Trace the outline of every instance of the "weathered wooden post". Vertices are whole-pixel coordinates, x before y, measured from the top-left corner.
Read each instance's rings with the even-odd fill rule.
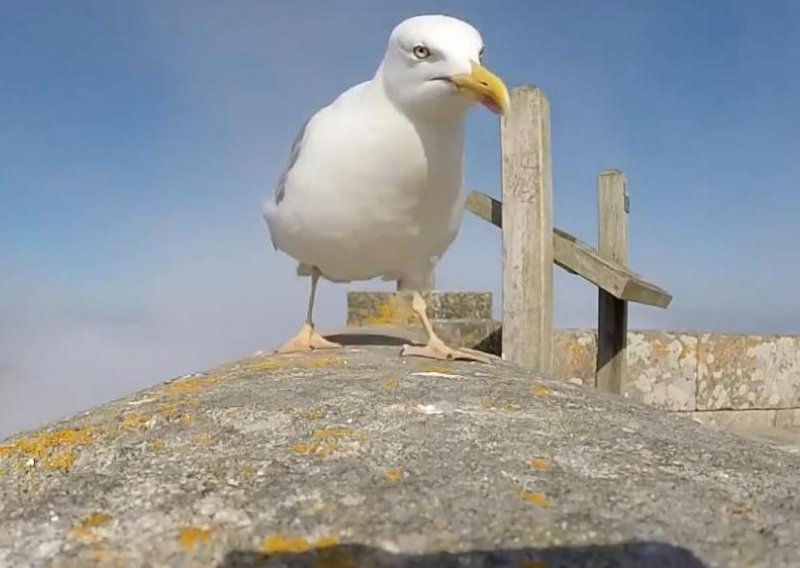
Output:
[[[502,321],[502,357],[508,361],[545,373],[552,373],[553,291],[553,250],[552,183],[549,102],[541,89],[531,86],[519,86],[511,90],[511,112],[501,120],[502,241],[503,245]]]
[[[598,342],[596,372],[596,387],[602,390],[620,394],[627,365],[626,349],[627,341],[627,302],[612,295],[601,288],[598,299]],[[599,229],[598,252],[604,258],[626,267],[628,259],[628,241],[627,236],[629,204],[625,175],[616,169],[601,173],[598,179],[598,201]]]

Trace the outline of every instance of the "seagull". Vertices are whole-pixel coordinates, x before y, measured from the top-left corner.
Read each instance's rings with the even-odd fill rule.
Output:
[[[372,78],[349,88],[307,120],[292,144],[289,160],[262,212],[274,247],[297,261],[297,275],[310,277],[310,290],[305,322],[298,333],[276,351],[286,353],[342,347],[322,337],[315,329],[313,317],[314,301],[320,278],[336,283],[370,280],[396,281],[398,292],[411,296],[411,305],[427,333],[426,345],[404,345],[400,356],[416,356],[442,360],[461,359],[484,361],[479,356],[449,347],[432,329],[423,294],[431,288],[433,269],[454,240],[460,228],[464,206],[463,177],[464,123],[468,111],[478,103],[500,116],[510,109],[509,93],[503,81],[483,65],[484,42],[480,33],[467,22],[445,15],[419,15],[400,22],[390,33],[384,56]]]

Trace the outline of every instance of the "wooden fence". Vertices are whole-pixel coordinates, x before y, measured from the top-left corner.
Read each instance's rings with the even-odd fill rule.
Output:
[[[540,88],[522,85],[511,90],[511,113],[501,120],[501,202],[475,190],[466,199],[469,211],[502,229],[503,252],[502,307],[502,355],[504,359],[544,373],[551,373],[553,369],[553,264],[587,280],[598,287],[598,351],[596,370],[596,387],[619,394],[626,369],[627,302],[635,302],[666,308],[672,300],[671,295],[627,268],[629,198],[624,174],[616,169],[604,172],[598,176],[599,235],[597,250],[566,232],[553,227],[552,182],[549,103]]]

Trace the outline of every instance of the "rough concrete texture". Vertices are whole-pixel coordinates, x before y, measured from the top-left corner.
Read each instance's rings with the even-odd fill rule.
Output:
[[[312,355],[261,356],[157,386],[39,430],[4,441],[0,453],[0,566],[131,566],[454,567],[459,566],[688,568],[797,567],[797,543],[800,539],[800,458],[623,398],[532,374],[493,359],[490,365],[400,358],[397,346],[358,346]]]

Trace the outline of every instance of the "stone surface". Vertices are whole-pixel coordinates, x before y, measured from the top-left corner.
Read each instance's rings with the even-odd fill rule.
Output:
[[[800,336],[774,336],[711,334],[702,334],[698,345],[699,359],[697,398],[697,409],[702,410],[718,409],[783,408],[800,407]]]
[[[595,386],[595,373],[597,354],[597,335],[595,331],[569,329],[565,330],[555,330],[554,335],[553,355],[554,375],[568,380],[580,379],[582,384],[588,386]]]
[[[686,334],[657,331],[630,331],[628,335],[628,377],[623,382],[622,395],[664,409],[686,411],[695,410],[696,372],[696,337]],[[597,350],[597,333],[591,330],[558,330],[554,335],[554,371],[557,376],[569,379],[580,378],[585,385],[594,385]]]
[[[695,419],[704,424],[720,428],[737,430],[752,429],[761,430],[759,429],[774,428],[776,425],[776,416],[778,411],[769,409],[770,410],[732,410],[700,411],[688,413]]]
[[[388,292],[366,292],[355,291],[347,293],[347,326],[371,326],[379,324],[419,324],[410,304],[410,298],[402,293]],[[491,293],[465,292],[448,292],[434,291],[423,295],[428,306],[428,318],[442,320],[483,320],[492,318],[492,297]]]
[[[729,409],[800,409],[800,336],[767,336],[645,330],[631,330],[628,334],[628,377],[623,383],[623,396],[668,410],[683,411]],[[476,348],[499,355],[502,338],[500,324],[492,320],[492,296],[486,293],[433,292],[429,297],[429,315],[436,330],[453,346]],[[554,375],[569,380],[580,379],[583,385],[594,385],[597,345],[596,330],[565,329],[554,332]],[[348,296],[348,326],[404,325],[412,329],[421,328],[408,301],[392,292],[351,292]]]
[[[492,319],[492,295],[488,293],[458,292],[445,292],[435,291],[425,295],[428,308],[428,316],[435,331],[447,344],[455,348],[465,347],[480,350],[488,353],[499,354],[500,350],[499,335],[496,334],[500,324]],[[389,292],[349,292],[347,296],[347,326],[370,330],[403,327],[406,334],[418,339],[424,339],[423,329],[421,323],[411,308],[410,297],[401,293]]]
[[[776,411],[775,425],[778,427],[800,429],[800,408],[795,409],[781,409]]]
[[[523,371],[497,360],[488,365],[399,358],[397,347],[355,345],[339,351],[300,356],[261,356],[161,385],[36,431],[7,440],[0,445],[0,566],[143,566],[444,567],[454,566],[574,567],[796,567],[800,525],[800,457],[635,402]]]
[[[623,383],[623,391],[624,395],[667,410],[694,410],[696,406],[697,354],[697,338],[688,334],[653,331],[628,333],[628,377]]]

